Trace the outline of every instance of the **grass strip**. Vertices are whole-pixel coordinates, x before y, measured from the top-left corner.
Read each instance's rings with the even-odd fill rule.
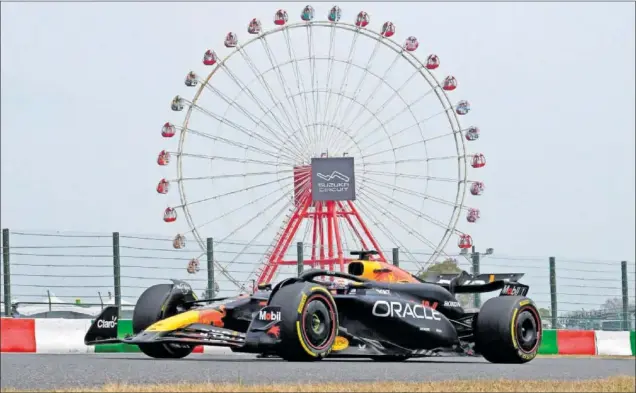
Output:
[[[268,384],[250,385],[238,383],[213,383],[197,384],[187,383],[146,385],[110,384],[96,388],[75,388],[52,390],[45,390],[49,392],[636,392],[636,376],[620,376],[600,379],[563,381],[564,380],[511,380],[507,379],[491,380],[462,380],[423,382],[390,382],[380,381],[373,383],[340,382],[336,383],[316,383]],[[15,392],[26,391],[6,388],[2,392]]]

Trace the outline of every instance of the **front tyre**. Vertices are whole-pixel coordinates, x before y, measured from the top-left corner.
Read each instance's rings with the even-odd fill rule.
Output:
[[[177,314],[177,307],[183,300],[183,294],[172,292],[172,284],[158,284],[148,288],[142,293],[135,306],[132,321],[133,333],[138,334],[154,323],[161,320]],[[167,343],[157,343],[155,344],[138,344],[139,349],[146,355],[153,358],[168,358],[175,359],[182,358],[189,355],[193,351],[194,346],[185,344]]]
[[[339,323],[335,301],[327,289],[317,284],[304,282],[297,282],[284,286],[275,292],[269,303],[270,306],[281,306],[282,320],[280,326],[280,332],[281,344],[278,350],[278,355],[282,358],[289,361],[314,361],[323,359],[330,353],[338,332]]]
[[[478,314],[475,326],[475,349],[487,360],[492,363],[527,363],[536,357],[542,337],[542,322],[537,308],[531,299],[519,296],[502,296],[487,300]]]

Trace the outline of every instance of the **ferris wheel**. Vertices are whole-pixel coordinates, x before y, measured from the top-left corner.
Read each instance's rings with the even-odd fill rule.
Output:
[[[219,47],[205,49],[200,69],[186,73],[184,84],[192,93],[174,96],[170,108],[185,117],[163,124],[161,136],[179,140],[172,148],[160,152],[156,163],[177,168],[174,175],[159,180],[157,193],[169,195],[162,220],[187,224],[175,229],[174,248],[183,248],[188,237],[197,242],[205,253],[207,236],[215,239],[215,269],[242,290],[253,282],[272,282],[281,266],[296,264],[296,243],[301,242],[309,248],[303,252],[305,266],[342,270],[350,260],[349,250],[375,249],[377,260],[390,261],[387,249],[400,248],[400,263],[418,272],[444,254],[450,239],[461,249],[473,247],[472,237],[458,228],[460,217],[466,226],[478,221],[481,212],[465,203],[466,195],[479,196],[485,191],[483,182],[468,179],[468,171],[486,166],[484,154],[466,152],[466,145],[480,137],[478,126],[461,127],[460,119],[472,109],[468,101],[454,97],[459,82],[453,75],[439,75],[441,60],[436,54],[415,55],[423,50],[415,36],[406,36],[398,43],[396,27],[391,21],[381,22],[379,31],[373,30],[370,15],[362,10],[348,23],[338,5],[325,12],[326,20],[317,20],[314,8],[308,4],[292,22],[286,10],[276,10],[271,28],[266,29],[257,17],[247,21],[246,26],[219,38]],[[187,270],[193,274],[198,268],[191,263]]]

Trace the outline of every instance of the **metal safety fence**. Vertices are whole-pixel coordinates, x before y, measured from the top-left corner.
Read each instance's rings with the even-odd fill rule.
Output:
[[[124,314],[130,314],[139,295],[149,286],[170,279],[187,280],[200,297],[229,296],[248,291],[248,287],[239,285],[254,275],[255,268],[271,251],[270,244],[218,242],[211,238],[174,247],[172,238],[157,236],[133,235],[116,232],[107,234],[15,231],[2,229],[2,315],[12,316],[80,318],[96,314],[107,305],[119,305]],[[436,265],[429,265],[429,270],[439,273],[454,273],[464,269],[470,273],[525,273],[522,282],[530,286],[529,296],[537,303],[547,328],[565,329],[628,330],[635,328],[634,294],[636,270],[634,262],[572,259],[549,256],[526,257],[479,253],[473,251],[465,254],[447,255]],[[414,260],[428,260],[430,254],[409,249],[408,255],[395,248],[380,251],[393,263],[412,273],[417,271]],[[306,261],[315,251],[311,245],[299,243],[286,256],[300,262],[281,270],[275,280],[294,275],[307,268]],[[460,301],[467,306],[478,306],[497,293],[463,297]]]

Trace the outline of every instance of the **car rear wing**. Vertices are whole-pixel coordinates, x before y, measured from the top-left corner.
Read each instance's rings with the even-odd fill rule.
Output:
[[[501,290],[500,296],[525,296],[528,292],[529,286],[518,283],[519,279],[524,276],[524,273],[487,273],[474,276],[464,271],[458,274],[453,273],[449,274],[431,273],[425,276],[425,281],[437,284],[445,287],[454,293],[483,293]]]

